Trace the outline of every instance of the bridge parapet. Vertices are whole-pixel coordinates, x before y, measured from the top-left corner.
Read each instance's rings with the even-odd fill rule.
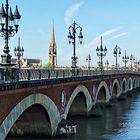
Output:
[[[89,75],[85,75],[69,76],[69,75],[62,77],[54,77],[34,79],[29,79],[27,78],[28,76],[24,80],[20,80],[17,82],[16,80],[10,81],[4,81],[6,82],[1,81],[0,84],[0,91],[10,90],[23,88],[34,87],[49,85],[60,84],[72,82],[77,82],[75,81],[80,82],[89,80],[88,81],[95,79],[102,79],[111,77],[130,76],[128,77],[135,76],[140,76],[140,74],[138,73],[106,73],[105,75],[105,73],[101,75],[102,74],[94,73],[96,74]],[[30,72],[31,71],[27,71],[25,72]],[[27,73],[25,74],[29,75]]]
[[[75,71],[71,69],[57,69],[53,70],[45,69],[20,69],[20,70],[16,68],[1,68],[0,71],[0,83],[6,82],[7,83],[21,81],[26,81],[37,80],[46,79],[63,78],[73,77],[86,76],[95,76],[99,75],[101,76],[106,75],[119,74],[123,74],[127,73],[132,74],[140,74],[140,72],[139,71],[123,70],[107,70],[100,72],[102,71],[97,70],[93,70],[77,69]],[[74,74],[75,72],[75,76]]]

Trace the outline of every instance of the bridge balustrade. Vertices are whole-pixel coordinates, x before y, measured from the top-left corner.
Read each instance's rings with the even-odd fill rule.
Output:
[[[19,73],[19,80],[21,81],[25,81],[31,78],[29,78],[30,76],[30,74],[28,69],[21,69]]]
[[[4,69],[0,69],[0,81],[1,83],[4,79]]]
[[[95,69],[90,70],[82,69],[74,69],[76,70],[70,69],[57,69],[53,70],[49,69],[20,69],[20,70],[16,68],[10,69],[10,72],[9,69],[0,68],[0,83],[5,82],[9,82],[24,81],[35,80],[46,79],[63,78],[71,77],[86,76],[92,76],[96,75],[98,76],[116,74],[132,73],[136,73],[136,74],[140,73],[139,71],[132,71],[129,69],[124,69],[126,70],[121,69],[115,70],[106,70],[102,71]]]
[[[43,69],[41,69],[40,72],[40,79],[48,79],[50,77],[50,73],[49,70]]]

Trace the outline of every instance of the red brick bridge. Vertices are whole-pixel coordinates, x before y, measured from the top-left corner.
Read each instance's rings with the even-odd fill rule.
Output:
[[[140,86],[140,75],[138,72],[120,71],[108,72],[101,73],[90,70],[79,70],[76,76],[73,76],[69,70],[54,70],[56,71],[23,69],[19,72],[18,78],[14,77],[16,74],[15,70],[9,71],[1,71],[0,93],[0,139],[4,140],[9,133],[21,135],[26,134],[44,134],[55,135],[58,125],[63,118],[67,119],[68,115],[74,115],[79,114],[86,113],[90,112],[91,108],[99,102],[107,103],[114,97],[119,97],[122,93],[124,94],[128,91]],[[10,75],[11,79],[7,76],[3,76],[8,73]]]

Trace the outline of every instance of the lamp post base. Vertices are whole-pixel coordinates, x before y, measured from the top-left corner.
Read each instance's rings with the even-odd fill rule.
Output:
[[[75,57],[72,57],[72,66],[70,67],[75,68],[77,67],[77,59],[79,58]]]
[[[11,57],[13,57],[9,54],[4,54],[2,55],[1,56],[1,60],[2,64],[0,65],[6,66],[10,66],[11,64]]]

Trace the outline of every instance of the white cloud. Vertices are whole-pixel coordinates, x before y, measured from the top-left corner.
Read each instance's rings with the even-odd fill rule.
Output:
[[[121,33],[110,38],[105,41],[106,42],[110,41],[117,38],[124,36],[128,34],[128,32],[123,32],[125,33]]]
[[[85,52],[85,50],[89,51],[90,53],[90,50],[96,47],[98,46],[96,45],[100,45],[101,35],[103,38],[103,42],[107,41],[105,40],[110,40],[110,38],[106,39],[107,37],[115,33],[121,29],[123,27],[116,27],[118,28],[111,29],[106,31],[95,38],[92,39],[94,40],[92,40],[88,43],[83,46],[85,47],[78,48],[79,53],[81,50],[81,52]],[[114,37],[117,37],[118,36],[119,38],[118,34],[117,36]],[[112,36],[111,38],[113,38]]]
[[[74,17],[79,10],[80,8],[84,3],[83,1],[80,2],[75,4],[68,8],[65,13],[65,18],[64,19],[66,23],[67,26],[69,26],[73,17]]]
[[[116,32],[122,29],[122,27],[118,26],[120,27],[117,27],[113,29],[108,30],[105,32],[100,35],[102,36],[107,36]]]

